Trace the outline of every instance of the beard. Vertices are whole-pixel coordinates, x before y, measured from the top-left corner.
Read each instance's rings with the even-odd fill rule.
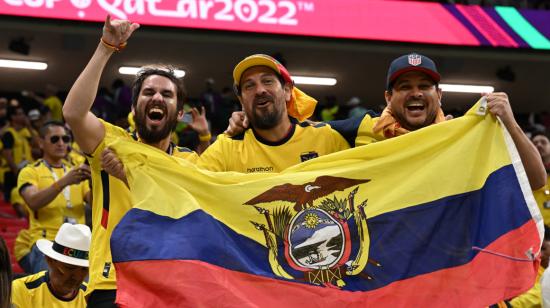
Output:
[[[261,129],[265,130],[270,129],[274,127],[279,124],[283,116],[283,110],[275,101],[272,96],[268,95],[255,96],[254,103],[255,106],[256,101],[263,100],[269,100],[273,102],[273,109],[268,109],[263,112],[254,107],[251,112],[247,116],[252,126],[257,129]]]
[[[146,122],[146,112],[136,112],[135,120],[136,128],[139,137],[144,143],[151,144],[157,143],[168,137],[175,128],[177,124],[177,114],[167,114],[167,118],[165,124],[162,126],[155,127],[154,129],[148,129]]]

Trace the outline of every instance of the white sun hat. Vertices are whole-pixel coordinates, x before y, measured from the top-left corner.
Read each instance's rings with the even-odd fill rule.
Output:
[[[89,267],[88,255],[91,241],[91,232],[88,226],[80,224],[76,224],[64,223],[60,228],[55,238],[55,242],[45,239],[39,239],[36,243],[38,249],[46,255],[58,261],[76,266]]]

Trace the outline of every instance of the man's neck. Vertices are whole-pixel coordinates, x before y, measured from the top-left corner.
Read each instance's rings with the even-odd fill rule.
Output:
[[[292,125],[288,117],[283,117],[282,121],[274,127],[270,129],[258,129],[254,128],[254,132],[262,138],[270,142],[277,142],[287,137]]]
[[[43,158],[50,166],[58,168],[63,166],[63,159],[61,158],[55,158],[45,154],[43,157]]]

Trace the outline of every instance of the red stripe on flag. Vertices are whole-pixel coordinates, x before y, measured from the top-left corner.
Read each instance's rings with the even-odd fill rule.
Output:
[[[101,219],[101,224],[106,230],[108,222],[108,217],[109,211],[104,208],[103,207]]]
[[[461,266],[446,269],[395,282],[381,288],[366,292],[352,292],[314,286],[233,271],[200,261],[188,260],[153,260],[116,263],[117,277],[117,303],[122,307],[238,307],[278,307],[282,305],[293,307],[327,307],[337,305],[348,307],[365,307],[369,305],[383,305],[416,307],[445,306],[451,302],[458,307],[481,307],[493,304],[501,300],[510,298],[527,290],[533,285],[537,273],[539,261],[527,262],[516,261],[481,251],[471,262]],[[528,246],[538,241],[538,234],[533,220],[499,238],[484,249],[519,258],[526,258],[524,252],[531,248],[537,253],[538,248]],[[394,260],[399,263],[407,260]]]

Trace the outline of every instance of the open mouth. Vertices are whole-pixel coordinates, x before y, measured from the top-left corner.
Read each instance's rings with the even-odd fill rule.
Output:
[[[152,106],[147,112],[147,116],[150,120],[154,122],[158,122],[162,120],[165,116],[165,114],[166,114],[164,109],[158,106]]]
[[[255,103],[256,107],[263,108],[261,107],[266,107],[268,105],[272,102],[272,99],[269,97],[262,97],[257,99],[256,98]]]
[[[408,111],[415,112],[424,111],[425,107],[426,106],[422,103],[410,103],[412,104],[408,104],[406,107]]]

